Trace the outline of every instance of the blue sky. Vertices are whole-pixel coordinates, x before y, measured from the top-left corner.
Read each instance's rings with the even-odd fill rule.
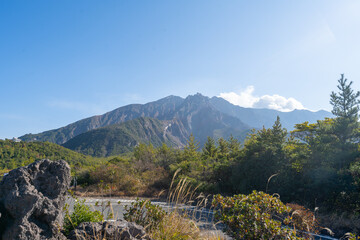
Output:
[[[187,1],[94,1],[90,0],[38,1],[0,0],[0,81],[1,85],[0,139],[57,128],[86,117],[106,112],[130,103],[145,103],[170,95],[185,96],[199,92],[208,96],[222,96],[237,104],[252,107],[289,108],[323,109],[330,110],[329,95],[335,89],[341,73],[354,82],[353,88],[360,89],[360,1],[305,0],[299,1],[213,1],[209,0]]]

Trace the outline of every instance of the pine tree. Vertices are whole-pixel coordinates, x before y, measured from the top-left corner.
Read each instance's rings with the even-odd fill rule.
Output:
[[[192,133],[191,134],[188,140],[187,139],[187,144],[184,148],[183,154],[186,160],[190,161],[194,161],[198,160],[199,153],[198,152],[199,146],[199,142],[195,140],[195,138]]]
[[[332,113],[336,116],[334,127],[334,133],[338,138],[343,150],[349,142],[350,143],[358,142],[359,135],[358,131],[359,125],[358,125],[359,99],[360,93],[359,91],[355,92],[351,87],[352,81],[347,85],[347,78],[344,78],[344,74],[341,74],[341,77],[338,81],[337,87],[340,91],[338,93],[332,92],[330,96],[330,103],[333,107]]]
[[[204,146],[203,150],[203,154],[208,157],[214,157],[216,154],[217,149],[216,147],[215,140],[213,138],[209,137],[207,137],[207,141]]]
[[[281,121],[280,123],[280,118],[278,115],[277,118],[271,130],[273,135],[274,141],[274,142],[278,142],[280,143],[284,142],[285,139],[287,135],[287,133],[286,129],[282,128]]]

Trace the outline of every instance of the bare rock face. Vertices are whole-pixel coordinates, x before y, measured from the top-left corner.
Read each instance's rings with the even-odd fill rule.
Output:
[[[66,239],[60,231],[63,220],[62,212],[65,202],[65,194],[69,187],[71,179],[69,165],[64,161],[52,161],[45,159],[33,163],[27,166],[13,170],[6,175],[0,183],[0,240],[8,240],[12,239],[21,240],[39,240],[48,239],[52,240],[59,239]]]
[[[102,223],[98,222],[85,222],[80,224],[76,229],[72,231],[68,237],[68,239],[73,240],[96,240],[100,239],[123,240],[150,240],[145,231],[143,227],[134,223],[129,222],[122,220],[118,220],[114,221],[107,221]]]

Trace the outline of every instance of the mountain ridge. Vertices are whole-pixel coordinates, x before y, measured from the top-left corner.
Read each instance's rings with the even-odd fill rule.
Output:
[[[331,113],[325,111],[311,112],[306,110],[287,112],[282,112],[270,109],[265,109],[245,108],[231,104],[224,99],[217,97],[209,98],[198,93],[184,98],[172,95],[144,104],[130,104],[99,115],[94,116],[79,120],[60,128],[51,130],[36,134],[28,134],[18,137],[24,141],[47,141],[59,144],[65,144],[66,142],[79,135],[98,128],[119,124],[132,120],[140,118],[152,118],[161,121],[173,121],[174,125],[170,129],[174,137],[178,138],[182,145],[186,140],[191,132],[202,145],[208,136],[216,138],[222,137],[226,138],[232,135],[243,141],[247,133],[251,128],[271,127],[277,116],[280,116],[283,127],[287,128],[291,130],[295,124],[307,121],[311,122],[331,116]]]

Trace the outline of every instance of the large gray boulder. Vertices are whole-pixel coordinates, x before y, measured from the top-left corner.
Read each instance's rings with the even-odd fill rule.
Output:
[[[60,228],[63,222],[63,216],[62,212],[65,202],[65,196],[70,184],[71,178],[69,165],[64,161],[52,161],[45,159],[33,163],[25,167],[18,168],[8,173],[0,183],[0,239],[5,240],[39,240],[48,239],[52,240],[59,239],[66,239],[60,231]]]
[[[117,221],[94,222],[85,222],[80,224],[76,229],[72,231],[68,237],[68,239],[73,240],[96,240],[100,239],[123,240],[150,240],[145,231],[143,227],[134,223],[123,220],[116,220]]]

